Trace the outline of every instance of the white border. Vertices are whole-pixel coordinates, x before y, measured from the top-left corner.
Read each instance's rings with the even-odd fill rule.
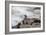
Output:
[[[33,5],[21,4],[9,4],[9,32],[13,32],[20,31],[34,31],[39,30],[43,30],[43,6],[41,5]],[[13,6],[24,6],[35,7],[41,7],[41,28],[28,28],[16,29],[12,29],[11,24],[11,7]]]

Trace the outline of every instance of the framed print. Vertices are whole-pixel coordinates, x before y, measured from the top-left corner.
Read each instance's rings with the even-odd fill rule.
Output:
[[[38,32],[43,32],[44,30],[44,16],[45,18],[44,11],[44,3],[31,2],[27,2],[15,1],[5,1],[5,30],[6,34],[12,34],[21,33],[25,33]]]

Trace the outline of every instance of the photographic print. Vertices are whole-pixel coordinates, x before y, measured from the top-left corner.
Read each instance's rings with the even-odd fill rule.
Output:
[[[9,15],[10,24],[9,22],[10,28],[9,27],[10,31],[25,31],[28,30],[26,31],[32,30],[30,31],[35,30],[42,30],[43,28],[43,19],[42,21],[43,15],[42,16],[43,10],[42,12],[43,8],[41,5],[30,5],[18,4],[10,4],[9,7],[10,5],[9,10],[10,14],[9,12],[10,17]]]
[[[41,23],[41,11],[40,13],[41,8],[39,7],[30,7],[26,6],[28,7],[24,6],[26,7],[22,6],[23,7],[19,6],[14,6],[10,9],[12,9],[11,12],[11,19],[12,29],[17,28],[33,28],[34,26],[34,28],[42,26],[40,25]]]

